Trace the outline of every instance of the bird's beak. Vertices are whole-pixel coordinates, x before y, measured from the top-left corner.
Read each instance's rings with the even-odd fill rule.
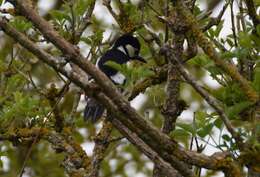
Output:
[[[133,60],[137,60],[143,62],[143,63],[147,63],[146,60],[145,60],[140,56],[137,56],[133,57]]]

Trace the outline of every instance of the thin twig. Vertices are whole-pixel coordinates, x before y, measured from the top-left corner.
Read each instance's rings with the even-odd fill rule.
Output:
[[[71,34],[72,38],[71,39],[72,43],[75,43],[75,39],[76,35],[75,37],[76,31],[75,27],[76,29],[76,20],[74,10],[72,1],[71,3],[70,1],[69,6],[72,20],[71,23],[71,32],[72,30]]]
[[[75,32],[75,39],[79,41],[80,38],[85,30],[91,23],[91,17],[95,6],[96,0],[92,0],[87,11],[84,16],[79,27]],[[77,43],[77,41],[74,42]]]
[[[146,2],[146,4],[154,13],[155,11],[155,15],[156,14],[159,16],[163,15],[160,13],[154,8],[153,7],[149,2]]]
[[[260,19],[258,14],[257,16],[257,13],[255,5],[253,0],[245,0],[248,11],[248,13],[252,20],[254,25],[255,30],[260,23]]]
[[[235,26],[235,22],[234,17],[235,19],[234,15],[234,11],[233,7],[234,3],[233,4],[234,0],[230,0],[230,4],[231,16],[232,32],[234,41],[236,48],[238,46],[237,39],[236,30]]]
[[[240,14],[239,12],[239,17],[242,27],[242,28],[245,33],[246,30],[246,26],[244,14],[243,0],[239,0],[239,3],[238,3]]]
[[[202,32],[203,30],[204,32],[211,28],[212,26],[217,25],[220,23],[223,16],[228,6],[228,3],[226,3],[223,7],[219,14],[216,18],[212,17],[205,27],[202,28]]]

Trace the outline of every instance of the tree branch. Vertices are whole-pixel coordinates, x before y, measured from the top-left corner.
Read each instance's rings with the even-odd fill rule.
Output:
[[[76,42],[77,44],[78,42],[80,39],[80,38],[85,30],[91,23],[90,19],[92,15],[96,2],[96,0],[92,0],[90,3],[88,10],[84,16],[82,20],[82,22],[79,27],[75,32],[75,36]]]
[[[165,65],[160,68],[157,68],[156,72],[155,70],[155,75],[151,76],[147,78],[141,82],[136,84],[133,89],[130,96],[129,96],[128,100],[130,101],[134,99],[139,94],[143,92],[149,87],[153,85],[155,85],[163,83],[165,80],[166,82],[167,74],[167,66]]]
[[[180,85],[180,76],[176,65],[169,55],[165,55],[168,59],[169,62],[168,67],[167,89],[167,96],[166,100],[162,114],[164,115],[164,121],[163,125],[162,132],[168,134],[173,130],[175,129],[175,125],[177,118],[183,110],[184,109],[180,110],[180,106],[179,105],[180,101],[179,97]],[[183,50],[184,35],[180,34],[176,34],[178,35],[175,35],[175,40],[173,41],[174,53],[179,58],[182,56]]]
[[[216,18],[211,18],[210,20],[205,27],[202,28],[203,33],[204,32],[211,28],[212,26],[217,25],[220,23],[223,16],[228,6],[228,3],[226,3],[223,7],[219,14]]]
[[[48,141],[48,142],[52,144],[52,148],[58,152],[62,152],[66,153],[66,156],[64,160],[63,165],[66,170],[71,176],[76,175],[80,177],[84,177],[84,176],[89,170],[90,163],[90,159],[85,152],[78,143],[76,143],[72,137],[68,135],[64,136],[66,137],[61,136],[61,134],[51,130],[50,130],[46,128],[34,127],[29,129],[25,128],[18,129],[17,128],[15,132],[7,133],[0,135],[0,140],[6,140],[10,141],[14,143],[17,143],[17,141],[22,141],[25,139],[38,137],[39,135],[39,139],[43,139]]]
[[[109,141],[108,140],[110,136],[113,129],[113,127],[111,123],[105,120],[103,123],[103,127],[102,128],[99,132],[95,138],[95,144],[93,152],[93,154],[91,162],[91,168],[89,174],[88,173],[87,177],[98,177],[98,175],[101,163],[105,156],[105,153],[109,145]]]
[[[256,12],[256,8],[254,4],[253,0],[245,0],[246,5],[248,10],[248,13],[253,22],[255,30],[257,26],[258,25],[260,24],[260,20],[259,17]]]

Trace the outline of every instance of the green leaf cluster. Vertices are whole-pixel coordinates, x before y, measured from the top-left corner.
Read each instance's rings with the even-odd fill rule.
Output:
[[[150,70],[150,69],[145,66],[127,66],[127,64],[125,64],[121,65],[116,63],[112,61],[109,61],[105,64],[117,70],[123,74],[126,78],[126,82],[124,86],[123,87],[129,90],[131,90],[135,84],[136,83],[141,80],[147,77],[153,76],[154,72]]]

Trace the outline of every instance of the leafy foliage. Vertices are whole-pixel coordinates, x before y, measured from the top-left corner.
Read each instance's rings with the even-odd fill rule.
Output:
[[[149,70],[147,67],[143,66],[130,66],[130,67],[125,64],[121,65],[111,61],[109,61],[105,64],[119,71],[125,76],[126,76],[126,83],[124,84],[124,88],[127,89],[131,90],[137,82],[147,77],[154,75],[153,71]]]

